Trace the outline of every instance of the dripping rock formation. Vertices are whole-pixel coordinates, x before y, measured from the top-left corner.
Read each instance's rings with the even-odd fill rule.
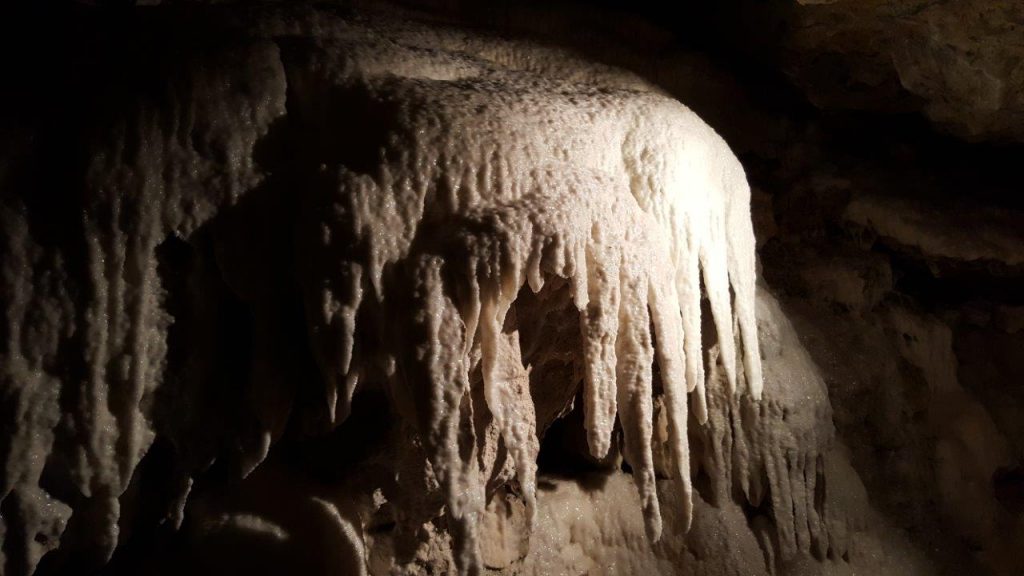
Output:
[[[655,25],[661,7],[501,2],[499,11],[467,1],[425,1],[383,8],[375,3],[85,3],[16,12],[6,19],[0,169],[0,574],[785,574],[1018,574],[1024,534],[1024,368],[1024,207],[1008,193],[1022,136],[1012,35],[1021,18],[1010,4],[801,3],[779,10],[738,0]],[[737,42],[751,18],[785,24]],[[981,41],[951,23],[984,23]],[[851,75],[836,82],[829,63]]]

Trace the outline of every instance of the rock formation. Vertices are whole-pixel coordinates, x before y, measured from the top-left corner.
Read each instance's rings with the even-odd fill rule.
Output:
[[[714,54],[680,52],[652,25],[599,11],[507,3],[501,20],[466,3],[424,2],[418,11],[325,5],[180,6],[76,6],[59,15],[32,13],[24,21],[53,23],[63,39],[13,67],[0,173],[0,292],[4,306],[0,422],[2,573],[613,574],[798,574],[1018,572],[1015,550],[1024,539],[1020,374],[1021,304],[1012,294],[1024,274],[1020,213],[998,195],[1008,152],[936,138],[924,146],[900,123],[891,158],[827,140],[830,134],[870,134],[788,103],[794,92],[769,83],[762,95]],[[835,3],[760,10],[788,24],[778,36],[778,68],[818,109],[921,112],[941,129],[971,140],[1021,138],[1010,38],[1020,17],[1013,7]],[[983,155],[991,169],[975,200],[957,196],[958,168]],[[650,36],[627,46],[570,31],[581,20]],[[994,31],[980,42],[952,24],[967,21]],[[858,89],[825,76],[844,69]],[[935,164],[934,177],[912,171]]]

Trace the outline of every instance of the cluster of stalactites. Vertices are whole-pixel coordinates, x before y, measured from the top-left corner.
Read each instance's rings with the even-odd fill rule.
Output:
[[[412,319],[392,318],[396,337],[407,342],[394,354],[401,368],[392,379],[397,395],[411,394],[420,400],[415,417],[433,470],[445,494],[453,529],[456,561],[462,571],[475,572],[480,564],[474,533],[485,502],[484,486],[475,451],[468,456],[459,447],[467,445],[464,405],[472,402],[469,376],[479,365],[487,408],[512,458],[531,524],[534,518],[536,461],[539,448],[527,366],[523,364],[515,322],[505,322],[523,285],[538,293],[553,276],[567,280],[579,315],[582,348],[584,415],[589,448],[594,457],[604,457],[610,449],[616,415],[622,428],[624,454],[632,465],[650,540],[660,539],[661,524],[652,451],[653,364],[657,360],[669,425],[669,443],[688,524],[692,509],[687,430],[689,392],[699,422],[707,420],[700,328],[701,273],[722,343],[730,393],[737,391],[737,347],[745,352],[740,363],[751,395],[760,396],[760,368],[753,314],[753,239],[748,215],[738,222],[723,211],[705,215],[706,221],[675,230],[640,208],[625,179],[564,166],[562,170],[534,171],[532,188],[515,200],[465,210],[446,231],[433,231],[417,253],[402,260],[404,290],[414,293]],[[350,263],[351,301],[336,306],[345,325],[341,356],[350,374],[359,371],[353,362],[357,312],[364,294],[363,263]],[[348,412],[349,386],[340,404],[342,413]]]
[[[650,540],[660,539],[661,523],[652,452],[654,361],[658,363],[676,479],[688,522],[692,511],[687,423],[691,405],[698,422],[708,419],[701,335],[701,292],[709,299],[730,394],[744,381],[751,396],[761,397],[762,378],[755,319],[755,248],[745,171],[720,137],[682,104],[649,91],[587,85],[483,67],[456,78],[358,78],[342,81],[353,103],[309,96],[300,102],[313,118],[323,113],[319,106],[365,109],[403,102],[390,110],[380,165],[353,170],[343,162],[321,168],[329,187],[310,209],[326,234],[309,238],[308,252],[321,258],[305,282],[313,334],[331,334],[316,345],[336,417],[347,416],[364,359],[358,353],[383,346],[398,365],[392,377],[393,397],[414,397],[412,415],[447,503],[458,567],[468,573],[480,567],[474,529],[485,501],[481,456],[468,439],[482,434],[463,413],[487,409],[510,455],[531,521],[534,515],[536,459],[539,448],[528,366],[523,364],[514,323],[506,321],[524,284],[537,293],[551,277],[568,281],[579,316],[585,426],[590,452],[599,459],[610,451],[616,416],[622,428],[624,455],[632,465]],[[385,343],[358,342],[361,322],[382,323],[393,331]],[[480,368],[486,406],[472,406],[470,375]],[[310,66],[311,83],[339,81],[316,76],[332,59]],[[411,289],[414,314],[396,307]]]
[[[460,34],[336,21],[302,30],[317,46],[286,64],[273,40],[208,54],[181,80],[167,82],[167,109],[147,101],[127,111],[109,138],[90,147],[80,237],[58,247],[31,247],[30,218],[3,215],[8,245],[3,277],[10,340],[4,378],[17,405],[14,442],[2,484],[33,517],[23,534],[31,547],[37,523],[59,535],[69,512],[36,489],[50,452],[64,450],[78,494],[103,525],[89,536],[107,557],[118,543],[119,501],[154,436],[150,399],[165,381],[168,323],[156,246],[173,235],[184,238],[257,187],[262,177],[253,152],[277,120],[288,123],[318,170],[304,175],[296,221],[282,230],[313,231],[296,241],[312,344],[324,374],[335,421],[349,414],[353,391],[376,343],[359,341],[360,323],[387,325],[395,397],[414,397],[412,417],[447,502],[460,569],[471,573],[481,566],[474,535],[485,497],[478,459],[463,410],[487,408],[509,453],[532,519],[538,442],[530,382],[511,315],[522,285],[536,291],[553,278],[568,280],[581,320],[584,410],[589,446],[595,457],[607,454],[618,415],[652,540],[661,533],[651,445],[654,362],[658,361],[678,481],[689,513],[688,399],[699,421],[707,419],[700,331],[701,279],[714,317],[730,392],[741,379],[756,398],[762,387],[754,317],[754,243],[744,171],[723,141],[688,109],[614,70],[591,74],[583,64],[518,44],[493,53],[496,39],[467,40]],[[63,263],[78,253],[85,259],[82,296],[63,284]],[[76,348],[85,377],[64,379],[58,350]],[[281,432],[267,430],[244,468],[251,472]],[[472,407],[470,374],[480,368],[486,406]],[[61,448],[52,440],[62,417],[76,434]],[[360,155],[344,157],[350,147],[380,152],[377,167]],[[23,324],[40,316],[34,340],[21,338]],[[66,389],[79,401],[67,415],[60,402]],[[363,126],[387,132],[379,139],[352,129]],[[45,550],[37,546],[27,555],[33,564]],[[176,517],[189,493],[185,481]],[[310,167],[296,155],[297,172]],[[380,115],[359,124],[361,113]],[[411,311],[393,304],[412,301]]]

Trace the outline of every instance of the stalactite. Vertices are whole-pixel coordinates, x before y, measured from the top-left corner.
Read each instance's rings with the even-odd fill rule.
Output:
[[[519,289],[525,285],[537,291],[554,276],[570,282],[582,338],[584,418],[591,453],[600,458],[608,452],[617,415],[643,504],[648,535],[656,541],[662,530],[651,455],[652,365],[657,357],[669,412],[671,447],[687,515],[692,507],[687,440],[687,392],[692,392],[699,421],[707,419],[700,331],[701,275],[718,331],[728,390],[736,392],[739,381],[754,398],[761,393],[761,371],[753,309],[754,243],[749,214],[749,193],[741,167],[718,136],[683,106],[651,91],[610,87],[596,91],[586,82],[543,79],[481,66],[475,75],[465,69],[465,56],[453,61],[447,75],[441,57],[433,62],[431,77],[398,78],[388,75],[323,73],[343,57],[326,49],[293,74],[304,87],[319,86],[322,93],[345,94],[340,101],[305,93],[303,116],[317,119],[331,107],[388,111],[378,159],[353,171],[343,161],[321,167],[325,177],[308,213],[320,218],[308,228],[329,230],[328,235],[309,235],[308,252],[338,255],[337,246],[346,246],[342,263],[313,270],[306,283],[315,302],[317,285],[343,285],[350,298],[323,315],[308,302],[312,322],[328,325],[343,317],[346,328],[337,344],[317,348],[344,352],[321,361],[340,375],[351,369],[346,352],[360,322],[381,322],[359,308],[359,295],[370,290],[383,308],[409,290],[396,270],[427,257],[432,264],[426,315],[450,325],[422,348],[450,365],[433,379],[435,423],[420,432],[448,439],[427,442],[432,464],[449,495],[448,512],[461,526],[455,533],[457,557],[463,569],[473,571],[472,523],[482,508],[464,500],[468,493],[482,499],[482,489],[464,468],[472,457],[455,452],[460,410],[478,346],[487,405],[471,410],[489,410],[511,455],[527,506],[532,510],[537,440],[527,386],[529,370],[518,353],[515,330],[503,330]],[[346,270],[367,269],[362,285],[349,285],[354,276]],[[408,45],[426,41],[407,30],[401,40]],[[355,64],[363,72],[376,66]]]
[[[464,574],[481,572],[477,524],[487,497],[485,483],[497,456],[477,446],[489,431],[475,428],[476,414],[486,414],[506,449],[531,521],[535,514],[538,424],[517,327],[537,320],[518,314],[517,299],[524,286],[537,293],[550,283],[566,282],[578,316],[586,435],[593,456],[608,454],[617,416],[652,542],[662,531],[652,452],[653,363],[657,362],[667,409],[670,449],[688,523],[692,508],[687,439],[688,392],[699,421],[707,420],[700,332],[701,278],[711,305],[729,391],[761,395],[761,371],[754,314],[754,243],[744,171],[723,140],[690,110],[634,78],[594,67],[563,77],[535,72],[560,63],[558,54],[516,46],[491,54],[466,39],[417,26],[346,23],[331,29],[317,46],[282,59],[274,43],[259,43],[190,78],[192,92],[169,91],[170,110],[154,113],[157,103],[124,112],[89,163],[82,225],[88,289],[81,298],[78,321],[85,377],[60,384],[79,387],[71,413],[78,444],[71,448],[71,477],[104,525],[93,536],[102,556],[109,557],[118,541],[119,499],[154,437],[147,401],[162,382],[168,324],[154,251],[170,236],[188,236],[261,184],[254,149],[278,117],[287,122],[296,152],[289,169],[300,177],[288,189],[298,207],[287,229],[295,229],[296,283],[301,289],[310,344],[325,384],[321,403],[335,426],[350,418],[354,393],[385,364],[391,400],[426,452],[427,468],[443,495],[456,565]],[[281,428],[262,425],[240,457],[240,474],[247,475],[266,457]],[[5,276],[8,325],[17,328],[25,311],[25,276],[16,270]],[[5,475],[5,497],[15,485],[24,499],[41,472],[35,468]],[[45,434],[56,424],[55,406],[18,423]],[[191,480],[169,514],[181,520]],[[474,402],[473,386],[479,370],[484,402]],[[283,23],[260,29],[269,36],[288,33]],[[238,74],[237,90],[216,78]],[[4,375],[25,385],[25,374]],[[34,256],[7,249],[25,261]],[[399,66],[410,57],[421,65]]]

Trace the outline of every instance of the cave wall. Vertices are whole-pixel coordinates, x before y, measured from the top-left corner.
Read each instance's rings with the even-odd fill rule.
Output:
[[[332,207],[305,200],[301,192],[331,185],[315,168],[336,161],[360,170],[372,166],[392,110],[369,107],[332,118],[331,102],[354,100],[340,91],[309,89],[309,83],[350,72],[360,53],[385,56],[367,73],[435,76],[453,71],[431,68],[431,50],[464,54],[459,71],[488,64],[622,90],[653,90],[683,101],[725,138],[747,169],[758,252],[758,332],[766,376],[762,403],[709,392],[728,388],[714,323],[704,322],[708,420],[689,422],[695,523],[686,531],[661,396],[653,402],[655,483],[663,511],[664,536],[652,546],[631,477],[635,469],[615,445],[603,460],[589,454],[577,388],[581,369],[568,360],[580,339],[564,285],[521,298],[520,312],[546,321],[519,336],[546,381],[531,385],[540,451],[535,527],[527,540],[525,497],[494,427],[477,441],[494,455],[478,539],[485,569],[507,573],[979,573],[1014,574],[1022,570],[1016,552],[1024,539],[1020,353],[1023,349],[1024,227],[1016,167],[1021,157],[1020,64],[1014,56],[1022,18],[1013,3],[737,3],[668,15],[658,5],[502,3],[499,10],[461,2],[407,4],[379,14],[374,4],[306,7],[194,6],[169,1],[157,7],[67,6],[7,18],[3,164],[4,436],[4,573],[167,572],[447,573],[456,569],[452,532],[435,479],[423,474],[424,448],[403,425],[385,389],[362,382],[343,408],[352,385],[325,378],[324,359],[336,356],[310,335],[307,295],[310,269],[344,255],[323,254],[319,263],[303,247],[320,232],[287,224]],[[399,32],[382,40],[351,33],[382,17]],[[404,50],[409,30],[433,30],[412,55]]]

